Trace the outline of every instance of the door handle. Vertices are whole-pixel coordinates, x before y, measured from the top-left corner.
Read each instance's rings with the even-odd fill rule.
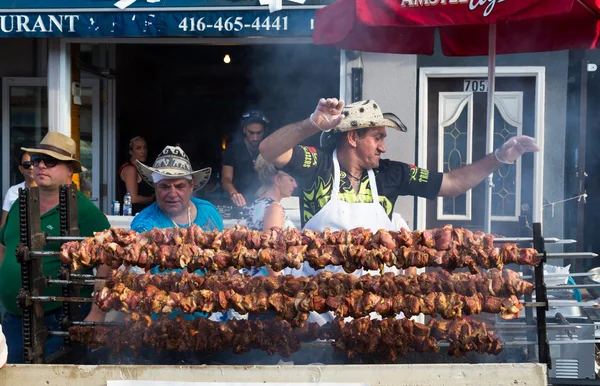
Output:
[[[93,202],[95,202],[99,201],[99,198],[97,197],[89,197],[89,200]]]

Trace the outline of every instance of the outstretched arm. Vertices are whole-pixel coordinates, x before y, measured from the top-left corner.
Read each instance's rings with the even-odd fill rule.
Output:
[[[442,197],[455,197],[466,192],[476,186],[503,164],[512,164],[523,154],[527,152],[535,152],[540,151],[534,139],[528,136],[517,136],[511,138],[493,153],[489,154],[482,159],[472,164],[449,172],[444,174],[440,191],[438,195]]]
[[[259,149],[262,156],[265,160],[279,168],[285,167],[291,159],[294,147],[310,136],[321,131],[327,131],[339,125],[343,118],[342,111],[344,102],[334,98],[325,99],[321,98],[314,112],[309,118],[302,121],[285,126],[272,134],[261,142]]]

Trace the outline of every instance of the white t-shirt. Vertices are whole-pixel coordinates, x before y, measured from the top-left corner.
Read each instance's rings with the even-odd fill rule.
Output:
[[[5,366],[7,362],[8,350],[6,342],[6,339],[2,331],[2,327],[0,324],[0,369]]]
[[[4,200],[3,204],[2,209],[3,210],[7,212],[9,211],[12,205],[18,198],[18,194],[19,188],[25,188],[25,182],[23,181],[24,182],[11,186],[7,191]]]

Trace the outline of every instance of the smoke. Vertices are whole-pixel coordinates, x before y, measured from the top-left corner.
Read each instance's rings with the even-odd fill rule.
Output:
[[[312,113],[319,99],[323,97],[338,97],[339,91],[339,51],[328,47],[290,44],[291,45],[271,45],[247,47],[248,51],[248,58],[247,62],[249,83],[243,93],[247,96],[247,108],[256,108],[263,111],[270,120],[269,133],[285,125],[305,119]]]

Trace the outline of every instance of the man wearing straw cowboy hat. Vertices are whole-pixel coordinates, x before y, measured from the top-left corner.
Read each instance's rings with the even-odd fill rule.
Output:
[[[193,191],[201,189],[210,179],[211,167],[193,171],[189,158],[181,148],[176,146],[166,146],[156,159],[152,168],[136,160],[138,170],[143,180],[155,188],[156,201],[137,215],[131,223],[131,229],[141,233],[154,228],[185,227],[195,224],[206,231],[219,230],[223,229],[222,217],[214,205],[207,201],[192,197]],[[199,316],[205,317],[206,314],[196,312],[193,316],[183,315],[187,319],[192,319]],[[156,275],[159,269],[155,267],[151,272]]]
[[[153,186],[156,192],[156,202],[146,208],[135,217],[131,225],[131,229],[141,232],[156,228],[179,227],[183,228],[195,223],[206,231],[223,230],[223,223],[222,218],[214,205],[207,201],[192,197],[193,191],[201,189],[209,180],[212,168],[205,168],[193,172],[189,158],[180,147],[172,146],[166,146],[156,159],[152,167],[147,166],[136,160],[138,171],[145,182]]]
[[[322,231],[326,226],[333,230],[362,227],[374,230],[395,228],[389,218],[396,198],[401,195],[412,195],[432,199],[438,196],[455,197],[473,188],[504,163],[511,164],[525,152],[534,152],[539,150],[533,138],[526,136],[519,136],[511,138],[493,153],[474,163],[446,173],[439,173],[418,168],[404,163],[380,159],[385,150],[386,127],[401,131],[407,130],[398,117],[390,113],[383,113],[377,103],[371,100],[357,102],[344,107],[345,102],[332,98],[320,100],[313,114],[306,120],[283,127],[264,140],[260,145],[261,156],[295,178],[300,182],[303,212],[301,218],[304,228]],[[335,147],[333,153],[302,146],[298,143],[316,133],[321,133],[321,147]],[[400,226],[408,228],[406,221],[400,220]]]
[[[84,170],[79,160],[75,159],[76,145],[72,138],[56,132],[48,132],[37,148],[23,148],[31,157],[35,182],[39,188],[41,220],[41,230],[49,235],[58,236],[60,231],[59,196],[60,185],[71,184],[73,174]],[[4,332],[8,341],[9,352],[8,359],[9,363],[18,363],[23,361],[22,330],[21,311],[16,302],[17,293],[21,286],[21,268],[15,256],[15,251],[20,238],[18,205],[13,205],[8,214],[5,225],[0,231],[0,301],[7,312],[2,321]],[[81,236],[91,236],[95,233],[109,228],[110,224],[102,212],[82,193],[78,192],[78,224]],[[44,324],[54,330],[59,329],[61,303],[43,303],[43,308],[45,315]],[[61,264],[58,258],[44,258],[43,263],[43,274],[55,278]],[[46,340],[46,355],[58,350],[62,343],[62,338],[54,337]],[[51,286],[45,291],[45,295],[61,296],[61,287]],[[94,305],[87,319],[97,319],[104,314]],[[57,243],[50,243],[43,250],[58,251],[61,245]],[[102,266],[98,270],[98,276],[106,276],[109,267]]]

